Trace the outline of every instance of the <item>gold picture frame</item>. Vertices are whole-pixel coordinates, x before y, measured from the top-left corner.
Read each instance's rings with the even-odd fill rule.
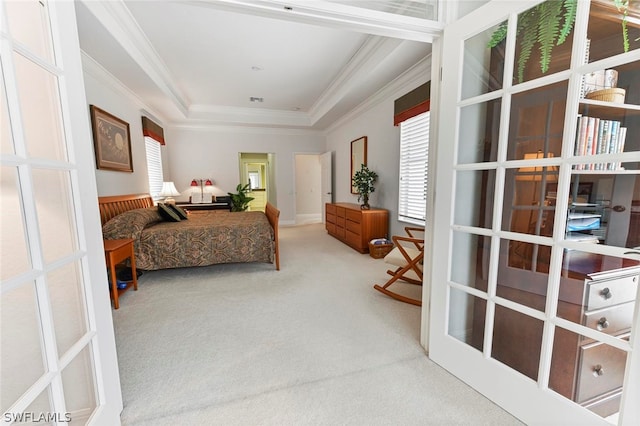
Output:
[[[90,105],[90,110],[97,169],[127,172],[133,172],[130,132],[128,123],[101,109],[93,105]]]
[[[351,142],[351,162],[350,185],[352,194],[358,194],[358,190],[353,184],[353,179],[356,172],[360,170],[362,164],[367,165],[367,136],[363,136]]]

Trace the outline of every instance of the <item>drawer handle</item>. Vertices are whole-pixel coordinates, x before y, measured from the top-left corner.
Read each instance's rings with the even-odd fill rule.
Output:
[[[609,327],[610,324],[606,317],[603,317],[598,320],[596,328],[600,331]]]
[[[595,366],[593,370],[593,374],[596,378],[597,377],[604,375],[604,370],[602,366],[598,364],[598,365]]]
[[[607,287],[605,287],[605,288],[601,290],[600,295],[606,300],[610,299],[612,296],[612,294],[609,288]]]

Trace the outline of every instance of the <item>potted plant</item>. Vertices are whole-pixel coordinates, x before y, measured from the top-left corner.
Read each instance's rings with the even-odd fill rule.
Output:
[[[227,193],[230,197],[231,203],[231,211],[236,212],[246,211],[248,209],[249,203],[255,198],[247,196],[247,194],[250,190],[250,185],[248,182],[244,187],[241,183],[236,186],[236,193]]]
[[[357,188],[358,194],[358,201],[362,200],[361,209],[370,209],[369,200],[369,194],[374,192],[375,190],[374,184],[378,177],[377,173],[368,169],[366,165],[361,164],[361,168],[354,175],[353,180],[353,186]]]

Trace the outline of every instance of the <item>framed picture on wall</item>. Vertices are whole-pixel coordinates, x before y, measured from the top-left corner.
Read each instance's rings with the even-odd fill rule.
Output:
[[[96,160],[96,165],[98,169],[128,172],[133,172],[130,135],[128,123],[91,104],[90,111]]]

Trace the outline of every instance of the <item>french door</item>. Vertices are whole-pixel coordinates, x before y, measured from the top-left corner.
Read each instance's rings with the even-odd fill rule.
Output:
[[[612,0],[565,2],[555,1],[491,2],[445,28],[443,39],[433,236],[431,312],[429,357],[528,424],[640,424],[640,310],[638,301],[640,267],[640,32],[636,19],[640,12],[635,5],[627,9],[628,48],[624,46],[622,14]],[[552,51],[539,47],[550,36]],[[565,38],[559,44],[552,34]]]
[[[1,229],[0,280],[0,401],[3,424],[19,423],[38,424],[119,424],[122,402],[98,210],[91,139],[73,2],[25,1],[0,1],[0,42],[2,83],[0,93],[0,162],[1,170],[0,213]]]

